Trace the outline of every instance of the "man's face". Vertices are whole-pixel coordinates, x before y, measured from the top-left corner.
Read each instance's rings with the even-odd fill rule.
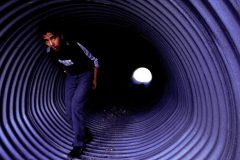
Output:
[[[60,50],[62,41],[62,37],[59,35],[54,35],[53,33],[49,32],[48,32],[42,36],[43,40],[44,40],[46,45],[52,49],[54,50],[52,51],[58,52]]]

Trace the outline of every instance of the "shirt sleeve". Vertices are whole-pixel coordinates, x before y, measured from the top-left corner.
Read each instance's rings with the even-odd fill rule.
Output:
[[[83,51],[88,58],[93,61],[95,67],[98,68],[100,67],[99,63],[97,58],[92,55],[85,47],[78,42],[77,43],[78,45]]]

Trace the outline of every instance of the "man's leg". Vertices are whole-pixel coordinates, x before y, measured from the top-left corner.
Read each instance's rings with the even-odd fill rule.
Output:
[[[68,75],[65,80],[65,92],[64,101],[66,109],[66,116],[68,121],[72,128],[73,128],[72,117],[72,106],[71,108],[72,103],[72,99],[73,97],[77,86],[76,81],[76,76],[72,76]]]
[[[74,135],[73,146],[77,146],[84,147],[84,140],[85,132],[84,111],[84,107],[88,99],[88,95],[91,89],[92,85],[92,73],[90,72],[86,72],[78,76],[78,84],[72,99],[72,106],[71,104],[72,110],[72,119]]]

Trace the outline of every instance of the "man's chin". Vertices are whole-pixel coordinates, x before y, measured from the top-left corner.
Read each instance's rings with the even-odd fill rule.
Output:
[[[59,48],[52,48],[52,49],[54,52],[58,52],[59,50]]]

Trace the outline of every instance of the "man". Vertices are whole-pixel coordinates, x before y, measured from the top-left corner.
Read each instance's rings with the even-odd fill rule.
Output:
[[[47,24],[40,27],[39,33],[42,39],[44,40],[47,47],[47,51],[53,61],[66,73],[65,86],[65,97],[64,99],[66,107],[66,112],[67,118],[72,127],[74,134],[73,144],[73,148],[68,155],[68,157],[73,158],[80,156],[84,148],[85,127],[84,124],[84,114],[83,109],[88,99],[88,95],[91,89],[96,89],[97,85],[97,81],[98,71],[99,66],[98,59],[91,54],[83,45],[77,42],[68,42],[65,40],[61,30],[59,30],[58,25]]]

